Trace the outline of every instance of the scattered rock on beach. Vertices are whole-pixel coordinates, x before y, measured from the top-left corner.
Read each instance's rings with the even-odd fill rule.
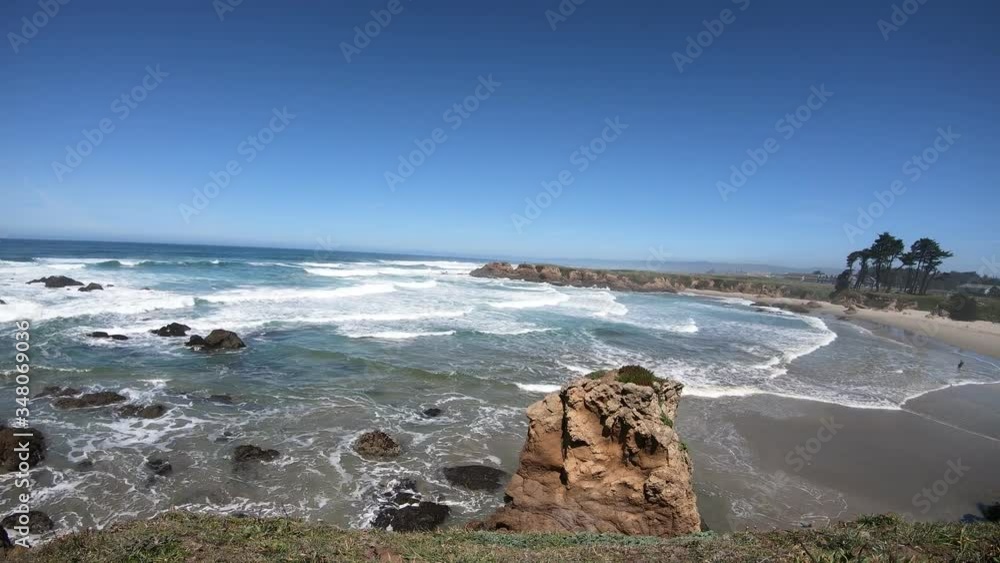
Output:
[[[149,331],[159,336],[166,337],[184,337],[190,328],[189,326],[174,322],[157,329]]]
[[[251,445],[240,445],[235,448],[233,455],[233,461],[237,463],[243,463],[255,461],[272,461],[282,455],[277,450],[271,449],[263,449],[259,447]]]
[[[49,276],[29,281],[26,284],[43,283],[46,288],[61,288],[71,286],[83,286],[83,283],[68,277],[59,275],[61,276]]]
[[[397,532],[431,531],[443,523],[450,513],[450,508],[445,505],[422,500],[422,496],[417,491],[416,482],[411,479],[400,479],[391,481],[388,491],[382,494],[380,500],[380,508],[372,523],[372,527],[380,529],[390,529]]]
[[[103,406],[126,401],[126,397],[118,393],[109,391],[103,391],[99,392],[84,394],[78,397],[67,397],[56,399],[53,403],[54,406],[61,409],[71,409],[95,407]]]
[[[29,467],[33,467],[42,461],[45,457],[46,443],[44,435],[38,430],[31,428],[19,429],[0,426],[0,472],[4,471],[11,472],[17,471],[21,461],[19,453],[14,451],[23,443],[28,443],[27,463]],[[31,434],[31,437],[14,436],[14,434]]]
[[[506,480],[507,474],[503,471],[492,467],[481,465],[464,465],[444,468],[443,472],[446,479],[453,484],[471,490],[494,491],[500,488]]]
[[[161,417],[168,410],[163,404],[153,404],[151,405],[125,405],[116,411],[119,417],[152,419]]]
[[[145,465],[145,466],[156,475],[161,476],[165,476],[172,472],[173,468],[169,461],[165,458],[155,456],[147,459]]]
[[[87,285],[78,289],[78,291],[83,292],[89,292],[97,290],[104,290],[103,286],[99,284],[91,282]]]
[[[0,522],[1,527],[11,529],[21,525],[22,517],[27,516],[28,522],[29,533],[34,534],[40,534],[48,532],[54,529],[54,524],[50,517],[44,512],[31,510],[26,513],[13,513],[5,517]]]
[[[422,413],[423,416],[427,418],[435,418],[439,416],[443,413],[442,409],[435,407],[425,409]]]
[[[398,456],[401,452],[401,446],[396,440],[384,432],[377,430],[364,433],[354,441],[353,448],[355,451],[363,456],[370,457],[393,457]]]

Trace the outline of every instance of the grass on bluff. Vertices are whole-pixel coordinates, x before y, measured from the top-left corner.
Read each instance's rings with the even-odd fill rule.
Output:
[[[332,526],[286,518],[242,518],[200,515],[184,512],[170,512],[154,519],[125,522],[99,531],[89,531],[67,536],[30,550],[19,549],[8,552],[9,562],[58,562],[103,563],[127,561],[133,563],[319,561],[351,563],[371,561],[454,562],[618,562],[622,563],[711,561],[728,562],[769,562],[928,561],[1000,561],[1000,523],[909,523],[893,515],[865,517],[826,528],[720,534],[707,532],[671,539],[591,533],[576,534],[473,532],[456,529],[436,532],[407,534],[367,530],[343,530]]]
[[[652,387],[654,383],[658,380],[654,374],[649,370],[643,367],[636,365],[629,365],[619,368],[616,380],[623,383],[631,383],[644,386]]]

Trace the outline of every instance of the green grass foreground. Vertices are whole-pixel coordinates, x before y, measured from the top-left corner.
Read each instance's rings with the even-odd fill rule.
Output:
[[[670,539],[602,534],[517,534],[455,530],[408,534],[363,530],[348,530],[286,518],[235,518],[172,512],[152,520],[126,522],[105,529],[70,535],[33,549],[7,552],[8,562],[210,562],[319,561],[342,562],[381,561],[472,562],[574,562],[789,561],[824,562],[875,561],[1000,561],[1000,523],[910,523],[894,516],[871,516],[821,529],[715,534],[710,532]]]

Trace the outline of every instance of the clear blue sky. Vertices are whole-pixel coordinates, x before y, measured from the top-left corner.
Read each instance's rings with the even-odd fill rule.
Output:
[[[246,1],[219,17],[212,1],[70,2],[25,41],[13,38],[40,9],[37,1],[15,0],[0,7],[3,129],[0,139],[0,194],[5,212],[0,236],[275,245],[312,248],[320,238],[342,248],[534,257],[647,259],[652,247],[672,258],[839,267],[845,255],[887,229],[908,242],[929,235],[957,254],[945,267],[975,269],[999,253],[997,173],[1000,34],[994,30],[1000,11],[997,1],[927,1],[897,29],[880,30],[878,20],[892,21],[893,1],[828,2],[721,0],[698,2],[584,2],[553,29],[545,10],[559,11],[558,0],[489,2],[400,0],[401,11],[347,62],[342,49],[389,1],[309,2]],[[852,243],[843,229],[898,178],[907,190]],[[718,184],[771,137],[778,147],[737,192],[721,198]],[[405,182],[390,189],[384,176],[439,127],[445,137]],[[188,223],[179,209],[233,160],[240,173]],[[513,218],[565,169],[574,177],[555,200],[518,233]],[[68,163],[66,147],[86,140],[81,130],[98,128],[103,118],[115,128],[59,181],[52,162]],[[934,145],[940,127],[960,135],[916,181],[904,171],[904,162]],[[244,140],[272,123],[272,109],[285,108],[295,116],[250,163]],[[679,72],[673,55],[728,9],[720,34]],[[602,134],[607,118],[629,125],[585,170],[573,153]],[[787,139],[778,121],[810,100],[810,88],[823,86],[833,94]],[[457,128],[453,105],[476,93],[480,76],[500,83]],[[120,97],[141,86],[148,67],[168,74],[146,80],[149,89],[126,117]]]

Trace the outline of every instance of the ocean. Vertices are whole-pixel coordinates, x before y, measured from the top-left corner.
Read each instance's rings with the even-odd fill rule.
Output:
[[[987,359],[937,343],[886,334],[853,323],[752,307],[751,300],[668,294],[635,294],[472,277],[467,274],[483,261],[322,251],[144,244],[2,240],[0,246],[0,334],[13,354],[14,321],[31,320],[31,374],[34,393],[49,385],[118,391],[137,403],[159,403],[169,408],[164,416],[153,420],[115,418],[108,410],[57,410],[45,399],[32,401],[31,424],[46,433],[50,449],[46,460],[34,470],[34,508],[48,512],[61,531],[106,525],[124,518],[149,517],[172,508],[228,513],[298,516],[350,527],[368,526],[388,481],[402,477],[416,478],[424,494],[452,506],[451,525],[485,514],[504,502],[502,493],[471,492],[448,484],[440,472],[444,466],[467,463],[487,464],[513,473],[526,431],[525,407],[566,382],[597,369],[637,363],[686,384],[684,396],[700,398],[678,423],[698,462],[700,443],[716,467],[753,465],[713,427],[711,405],[735,397],[769,396],[856,408],[901,411],[909,400],[948,386],[1000,382],[1000,368]],[[203,336],[216,327],[238,332],[248,348],[212,353],[185,348],[184,339],[155,336],[149,331],[172,322],[184,323]],[[388,461],[363,460],[350,449],[353,439],[372,428],[384,430],[402,441],[403,455]],[[234,471],[229,456],[240,443],[278,449],[283,457],[248,473]],[[106,287],[90,293],[25,284],[30,279],[60,274]],[[168,457],[175,471],[166,478],[152,478],[142,463],[153,453]],[[13,412],[13,368],[0,365],[3,412]],[[12,506],[13,476],[0,476],[4,508]],[[127,341],[89,338],[93,330],[126,335]],[[232,405],[209,401],[208,396],[230,394]],[[440,407],[441,417],[427,418],[422,411]]]

